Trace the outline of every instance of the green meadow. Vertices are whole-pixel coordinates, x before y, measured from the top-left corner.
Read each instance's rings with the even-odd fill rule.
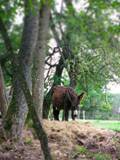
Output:
[[[117,131],[119,132],[120,130],[120,121],[115,121],[111,120],[113,121],[109,120],[80,120],[80,122],[88,122],[92,123],[95,127],[107,129]]]

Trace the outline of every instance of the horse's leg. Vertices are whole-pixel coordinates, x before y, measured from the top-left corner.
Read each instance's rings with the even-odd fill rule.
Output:
[[[66,120],[65,119],[65,111],[63,109],[62,117],[62,121]]]
[[[72,109],[71,114],[72,120],[75,120],[74,111]]]
[[[65,117],[65,121],[68,121],[69,111],[67,108],[65,108],[64,113],[65,116],[63,117]]]
[[[54,120],[58,120],[59,122],[59,110],[56,110],[54,106],[53,109]]]

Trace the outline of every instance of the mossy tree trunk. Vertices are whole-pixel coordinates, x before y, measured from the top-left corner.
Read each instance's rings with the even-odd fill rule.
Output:
[[[34,51],[37,40],[38,28],[39,17],[38,10],[38,6],[39,4],[36,0],[36,2],[33,0],[30,2],[29,0],[25,0],[25,12],[24,25],[22,37],[20,50],[19,53],[19,59],[20,63],[18,64],[23,66],[24,75],[27,82],[28,86],[31,91],[32,88],[31,69],[32,59],[32,55]],[[21,88],[18,80],[17,94],[16,98],[18,109],[18,111],[15,119],[17,123],[16,125],[12,124],[16,127],[12,129],[14,130],[13,134],[14,136],[17,135],[17,138],[21,139],[22,135],[22,132],[26,118],[28,111],[28,109],[26,101]],[[28,3],[32,3],[32,5],[30,8],[30,4]],[[17,83],[17,80],[16,81]]]
[[[46,51],[47,45],[46,47],[48,34],[49,33],[49,29],[50,11],[50,4],[49,0],[46,0],[45,3],[43,0],[43,5],[41,0],[41,4],[40,16],[39,23],[39,30],[37,43],[35,53],[33,57],[34,58],[33,61],[33,98],[35,106],[37,106],[36,109],[38,115],[41,120],[42,118],[42,111],[44,92],[44,73],[45,63]]]
[[[2,117],[3,119],[5,117],[7,110],[8,107],[6,94],[4,82],[4,79],[2,69],[0,64],[0,114]]]
[[[0,64],[0,143],[5,140],[6,140],[6,135],[3,125],[3,121],[7,112],[7,107],[8,107],[6,94],[4,82],[4,79],[1,66]]]
[[[36,108],[36,107],[40,107],[39,106],[35,106],[39,104],[34,104],[34,101],[32,95],[31,96],[30,91],[25,79],[23,71],[23,68],[21,67],[18,68],[20,74],[18,74],[20,84],[25,96],[26,100],[29,110],[30,117],[32,118],[33,124],[33,128],[34,128],[36,133],[41,145],[42,151],[43,149],[44,159],[47,160],[52,160],[52,158],[48,144],[48,140],[46,132],[45,132],[40,119],[37,113]]]
[[[22,65],[24,69],[24,75],[30,89],[32,88],[31,84],[31,72],[32,54],[33,52],[36,44],[38,31],[38,8],[39,4],[36,0],[36,2],[33,0],[30,2],[29,0],[24,0],[25,8],[25,14],[23,32],[21,41],[21,45],[18,56],[15,60],[14,58],[13,67],[13,95],[12,100],[10,104],[6,118],[5,128],[12,130],[12,136],[20,141],[21,141],[22,136],[22,132],[27,114],[28,113],[28,109],[26,101],[19,83],[19,81],[16,75],[17,73],[16,67],[19,67],[19,65]],[[32,6],[28,3],[30,3],[32,2]],[[17,60],[17,59],[19,59],[18,63]]]

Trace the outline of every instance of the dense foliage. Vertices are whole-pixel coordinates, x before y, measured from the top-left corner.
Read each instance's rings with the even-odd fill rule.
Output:
[[[117,0],[108,1],[100,0],[86,0],[83,4],[78,1],[70,1],[66,0],[64,1],[55,1],[52,3],[51,20],[50,25],[52,33],[50,31],[49,37],[49,41],[54,40],[58,42],[53,45],[48,45],[46,59],[50,59],[46,64],[48,73],[45,82],[45,95],[48,92],[50,87],[55,79],[59,81],[59,77],[54,77],[55,70],[58,63],[60,57],[63,57],[64,61],[63,65],[66,70],[62,75],[61,80],[61,84],[69,85],[71,80],[71,73],[74,80],[75,78],[75,87],[77,92],[81,92],[82,90],[86,92],[86,96],[81,105],[82,109],[89,110],[98,110],[102,111],[111,110],[111,102],[109,97],[106,92],[106,85],[111,81],[118,81],[120,74],[120,56],[119,51],[120,47],[119,43],[120,39],[120,7],[119,9],[120,2]],[[14,53],[17,56],[21,38],[22,29],[23,23],[16,23],[16,16],[21,17],[24,15],[23,1],[17,1],[15,0],[11,2],[7,1],[0,1],[0,11],[1,9],[0,17],[6,25],[13,47]],[[11,85],[12,72],[11,69],[12,68],[11,57],[6,51],[2,37],[0,37],[0,60],[4,74],[6,85]],[[58,47],[58,56],[55,56],[55,54],[51,55],[49,46],[53,50],[55,50],[53,46]],[[49,57],[53,57],[52,56],[57,58],[55,65],[53,62]],[[65,57],[63,52],[67,52],[67,58]],[[53,28],[54,24],[56,32],[53,32]],[[29,6],[31,6],[31,0]]]

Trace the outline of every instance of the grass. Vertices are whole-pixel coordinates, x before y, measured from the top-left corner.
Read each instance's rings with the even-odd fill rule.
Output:
[[[81,123],[81,121],[84,122],[89,122],[93,124],[95,126],[101,128],[112,130],[120,132],[120,121],[116,121],[104,120],[80,120]]]
[[[86,154],[88,152],[86,148],[83,146],[76,145],[75,149],[77,153],[84,154]]]
[[[74,152],[72,156],[74,158],[80,156],[78,155],[83,155],[87,158],[89,159],[100,160],[112,160],[111,155],[106,153],[98,152],[99,153],[94,153],[90,151],[86,148],[83,146],[76,145],[75,148]]]
[[[112,160],[110,155],[108,154],[101,153],[97,153],[93,156],[95,160]]]
[[[72,159],[76,159],[79,155],[84,155],[85,157],[89,157],[90,153],[91,154],[88,149],[87,150],[84,146],[76,145],[72,154]],[[93,155],[92,156],[93,158]]]

